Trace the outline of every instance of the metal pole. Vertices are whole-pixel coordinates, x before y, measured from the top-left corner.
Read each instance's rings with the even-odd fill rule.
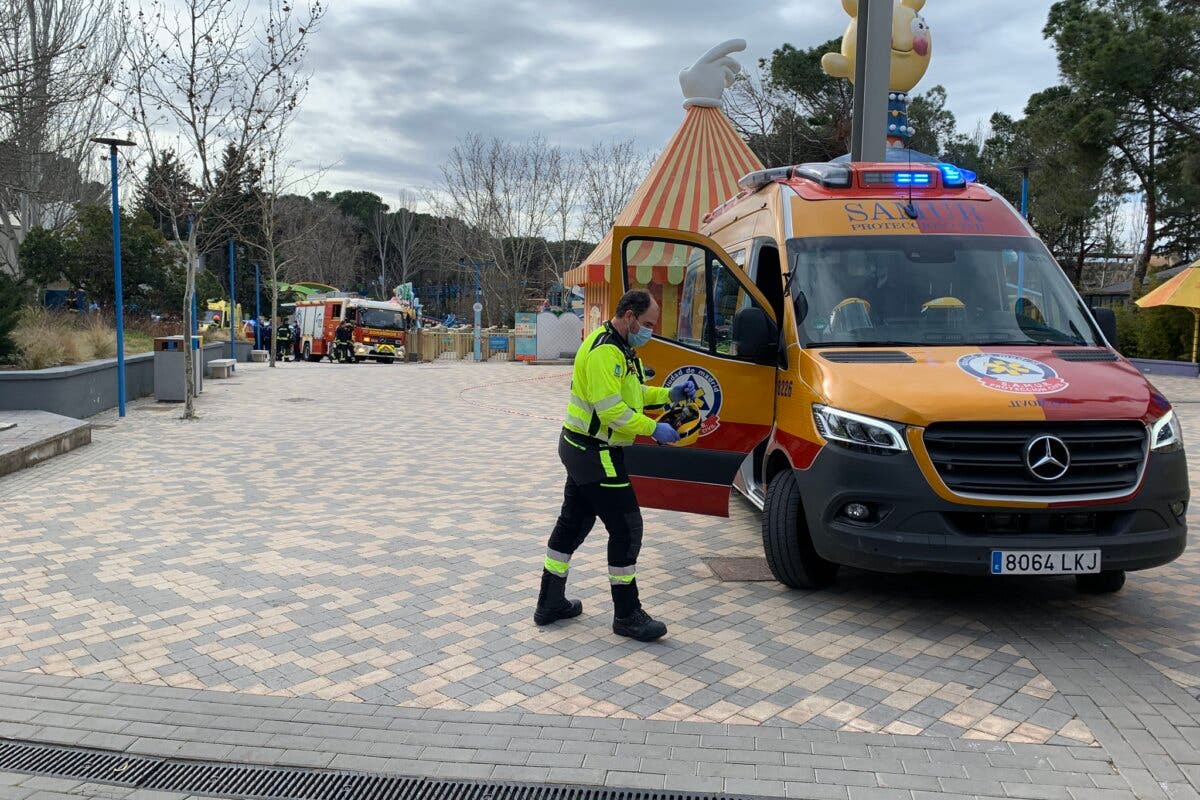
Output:
[[[262,350],[261,333],[260,290],[260,266],[258,262],[255,262],[255,333],[256,349]]]
[[[1021,202],[1021,215],[1028,223],[1029,219],[1029,187],[1030,167],[1027,165],[1020,168],[1022,175]],[[1020,301],[1023,296],[1023,289],[1025,270],[1025,254],[1022,250],[1018,255],[1017,300]]]
[[[1026,166],[1021,168],[1022,174],[1021,209],[1022,216],[1028,221],[1029,219],[1029,200],[1030,178],[1030,168]]]
[[[117,372],[119,417],[126,417],[126,384],[123,323],[123,296],[120,227],[120,211],[118,189],[118,174],[117,145],[110,145],[112,209],[116,314],[115,318],[117,347]]]
[[[235,292],[234,282],[235,278],[234,268],[235,260],[234,241],[232,236],[229,241],[229,309],[228,318],[230,333],[230,358],[236,359],[235,338],[236,331]]]
[[[885,160],[887,147],[888,94],[890,79],[891,45],[893,14],[893,0],[862,0],[859,4],[859,11],[855,73],[854,115],[852,133],[852,161],[880,162]]]
[[[481,294],[481,279],[480,275],[481,261],[474,260],[476,284],[476,301],[473,307],[474,311],[474,360],[479,363],[482,357],[481,350],[481,313],[482,309]]]

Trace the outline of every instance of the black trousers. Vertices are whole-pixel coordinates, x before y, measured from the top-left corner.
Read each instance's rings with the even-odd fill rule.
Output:
[[[599,517],[608,532],[608,559],[610,583],[617,615],[625,616],[640,607],[636,581],[636,565],[643,539],[643,522],[637,498],[624,465],[623,448],[606,446],[597,440],[564,430],[559,440],[559,455],[567,472],[562,509],[548,543],[546,570],[565,578],[570,558],[583,543]]]

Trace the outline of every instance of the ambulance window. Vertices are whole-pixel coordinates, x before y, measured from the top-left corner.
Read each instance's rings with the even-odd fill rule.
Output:
[[[754,274],[755,284],[770,304],[777,320],[783,320],[783,284],[779,254],[779,250],[774,244],[764,245],[759,249],[754,268]],[[748,295],[744,304],[749,305]]]
[[[727,268],[718,258],[706,249],[688,244],[636,239],[626,242],[623,258],[627,288],[647,289],[661,307],[660,321],[655,334],[657,338],[674,341],[681,345],[713,354],[737,357],[731,336],[733,320],[737,312],[752,302],[739,277],[744,275],[741,270]],[[743,250],[740,256],[744,262],[747,253]]]

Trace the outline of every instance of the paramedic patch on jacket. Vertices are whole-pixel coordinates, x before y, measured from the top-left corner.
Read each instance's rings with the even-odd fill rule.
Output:
[[[616,364],[613,368],[614,376],[619,378],[622,377],[623,372],[621,364]]]
[[[1000,353],[981,353],[961,356],[957,363],[961,370],[975,378],[985,387],[999,391],[1022,394],[1050,394],[1062,391],[1068,387],[1068,382],[1057,375],[1056,371],[1046,364],[1026,357]]]
[[[664,381],[664,387],[669,388],[685,382],[690,378],[703,393],[701,407],[702,419],[700,437],[705,437],[717,430],[720,424],[719,413],[722,403],[722,389],[717,379],[710,371],[698,366],[684,366],[670,373]]]

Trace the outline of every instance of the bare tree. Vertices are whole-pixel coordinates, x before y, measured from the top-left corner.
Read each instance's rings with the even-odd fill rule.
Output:
[[[291,115],[281,115],[267,136],[263,139],[259,152],[261,178],[254,204],[259,213],[257,237],[251,237],[247,244],[265,259],[269,276],[270,316],[273,336],[281,322],[279,311],[279,287],[282,277],[295,259],[311,245],[315,230],[321,221],[319,217],[307,215],[298,220],[287,212],[289,198],[304,201],[293,193],[299,188],[311,191],[324,170],[297,174],[295,163],[287,160],[287,130]],[[268,346],[268,363],[271,368],[276,367],[276,349],[272,341]]]
[[[353,221],[331,202],[288,194],[277,198],[275,211],[278,235],[283,243],[279,248],[282,261],[280,277],[284,281],[311,280],[335,286],[349,286],[360,273],[361,264],[347,256],[361,251],[361,234]]]
[[[0,240],[4,240],[0,252],[10,270],[16,271],[15,254],[28,231],[34,227],[59,228],[71,219],[75,202],[102,197],[103,184],[88,181],[97,174],[90,137],[109,132],[115,114],[109,96],[125,36],[107,0],[0,0],[0,143]]]
[[[413,209],[419,202],[419,195],[412,190],[402,189],[399,194],[398,206],[394,216],[394,247],[398,264],[398,283],[410,282],[416,274],[428,231],[426,227],[420,224],[418,213]]]
[[[149,198],[173,221],[189,214],[193,222],[188,231],[174,231],[186,259],[186,288],[182,302],[185,334],[190,331],[200,234],[217,239],[229,221],[218,218],[216,208],[233,187],[226,185],[277,130],[295,111],[308,85],[302,66],[309,40],[325,11],[319,0],[267,0],[262,16],[251,13],[261,5],[251,0],[149,0],[142,6],[121,5],[124,23],[132,32],[123,88],[128,92],[132,120],[141,132],[141,144],[152,166],[158,163],[167,145],[192,164],[194,189],[185,194],[170,187],[149,187],[163,195]],[[185,346],[186,397],[184,418],[194,417],[192,349]]]
[[[381,298],[385,298],[387,289],[387,266],[389,253],[395,228],[395,221],[394,216],[388,213],[386,203],[377,208],[367,228],[374,246],[379,265],[379,275],[371,281],[378,284]]]
[[[487,301],[485,307],[489,323],[507,317],[524,305],[536,283],[533,279],[544,255],[545,235],[555,227],[554,168],[562,154],[537,136],[522,144],[510,144],[497,139],[486,141],[477,134],[469,134],[455,146],[441,170],[444,178],[441,197],[436,197],[440,216],[462,221],[444,226],[443,243],[471,276],[478,269]]]
[[[559,245],[548,247],[548,267],[554,276],[552,282],[557,282],[562,274],[575,266],[582,257],[581,248],[578,244],[571,246],[572,241],[577,242],[582,237],[583,215],[580,207],[584,196],[582,156],[557,151],[552,161],[551,188],[555,226],[554,233]]]
[[[581,217],[584,236],[598,242],[607,234],[641,182],[648,173],[655,159],[654,155],[638,150],[633,139],[594,143],[590,148],[581,151],[580,162]]]

